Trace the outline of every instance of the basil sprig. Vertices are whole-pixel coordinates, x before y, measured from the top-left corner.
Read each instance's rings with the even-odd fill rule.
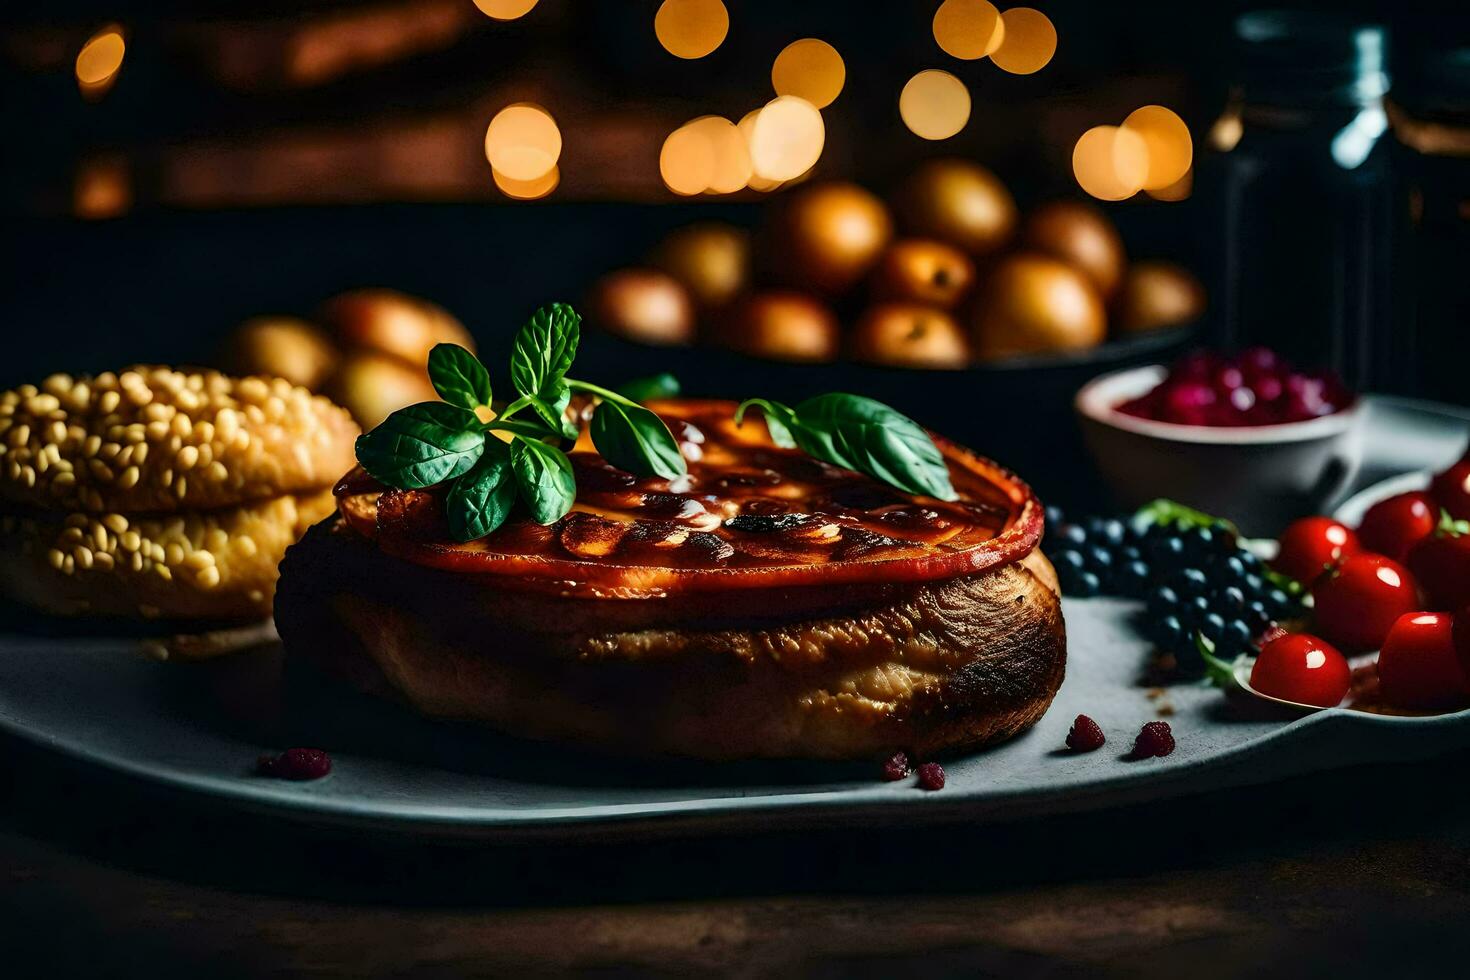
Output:
[[[570,511],[576,492],[573,470],[562,444],[577,439],[578,429],[566,416],[573,390],[598,397],[590,425],[592,442],[609,463],[637,475],[676,478],[688,471],[673,435],[659,417],[639,404],[638,399],[678,391],[678,383],[668,374],[630,383],[628,395],[566,377],[580,342],[580,318],[568,304],[552,304],[537,311],[515,336],[509,368],[518,397],[486,423],[476,413],[491,406],[492,388],[489,372],[472,352],[453,344],[439,344],[429,353],[428,375],[442,401],[421,403],[398,411],[356,442],[357,459],[374,478],[391,487],[416,490],[447,482],[446,520],[454,540],[467,541],[488,535],[504,523],[518,499],[537,523],[551,524]]]
[[[874,400],[853,394],[831,393],[808,399],[793,407],[765,399],[749,399],[738,407],[734,420],[739,425],[749,407],[761,408],[774,443],[787,448],[798,448],[816,458],[864,474],[908,492],[949,501],[957,499],[943,455],[926,431],[912,420],[888,406]]]
[[[446,520],[453,539],[466,542],[490,534],[507,520],[518,501],[538,524],[552,524],[571,510],[576,494],[574,472],[564,447],[580,435],[567,412],[574,391],[596,398],[587,432],[606,462],[635,475],[677,479],[687,474],[687,464],[667,424],[639,402],[679,394],[678,381],[666,374],[631,382],[618,391],[568,377],[580,341],[580,318],[570,306],[557,303],[538,309],[513,341],[509,371],[517,396],[497,414],[491,409],[491,374],[472,352],[452,344],[439,344],[429,353],[428,374],[441,400],[402,408],[356,442],[357,459],[368,473],[387,486],[415,490],[446,483]],[[851,394],[825,394],[791,406],[756,398],[740,404],[734,418],[738,425],[749,408],[760,407],[775,443],[875,478],[907,492],[949,500],[957,499],[942,453],[924,429],[894,409],[873,400]]]

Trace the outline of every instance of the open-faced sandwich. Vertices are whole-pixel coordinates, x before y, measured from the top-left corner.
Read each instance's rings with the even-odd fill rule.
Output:
[[[464,350],[443,344],[431,354],[430,372],[444,401],[405,408],[358,442],[359,467],[337,486],[338,511],[287,552],[276,600],[276,619],[288,652],[372,692],[399,697],[427,715],[479,721],[517,735],[582,742],[616,750],[706,757],[874,757],[902,748],[925,755],[1006,739],[1034,723],[1048,707],[1064,675],[1065,633],[1052,569],[1038,549],[1043,509],[1024,483],[987,460],[932,436],[893,409],[854,395],[823,395],[797,405],[648,398],[648,390],[615,392],[566,377],[577,343],[577,319],[568,307],[541,310],[517,339],[510,372],[519,396],[494,414],[486,369]]]

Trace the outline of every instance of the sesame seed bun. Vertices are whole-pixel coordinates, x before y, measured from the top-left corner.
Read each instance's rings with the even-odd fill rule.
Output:
[[[354,464],[353,445],[359,430],[346,411],[284,380],[255,377],[235,379],[214,371],[191,372],[144,366],[87,378],[55,373],[39,386],[27,385],[0,394],[0,501],[64,512],[172,513],[187,510],[224,508],[290,494],[312,493],[329,485]]]

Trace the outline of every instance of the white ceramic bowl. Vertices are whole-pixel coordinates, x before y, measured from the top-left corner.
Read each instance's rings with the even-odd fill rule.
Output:
[[[1078,392],[1075,402],[1086,444],[1109,487],[1125,506],[1136,507],[1163,496],[1235,522],[1249,536],[1273,536],[1292,520],[1307,513],[1321,512],[1349,487],[1362,459],[1362,399],[1345,411],[1302,422],[1246,427],[1205,427],[1148,420],[1118,412],[1115,406],[1153,390],[1167,375],[1166,367],[1156,365],[1124,370],[1096,378]]]

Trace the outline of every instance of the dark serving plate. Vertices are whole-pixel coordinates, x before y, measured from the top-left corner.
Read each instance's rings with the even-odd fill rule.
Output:
[[[579,362],[594,364],[597,376],[612,379],[669,371],[678,377],[686,394],[737,399],[760,396],[791,402],[828,391],[850,391],[886,402],[928,427],[990,457],[1022,475],[1048,501],[1064,506],[1097,506],[1102,487],[1090,468],[1071,404],[1079,387],[1099,374],[1126,367],[1169,360],[1189,345],[1195,331],[1185,328],[1112,341],[1083,352],[1024,357],[958,371],[931,371],[885,367],[845,361],[816,365],[772,361],[714,348],[662,348],[639,345],[590,329],[584,333]]]

